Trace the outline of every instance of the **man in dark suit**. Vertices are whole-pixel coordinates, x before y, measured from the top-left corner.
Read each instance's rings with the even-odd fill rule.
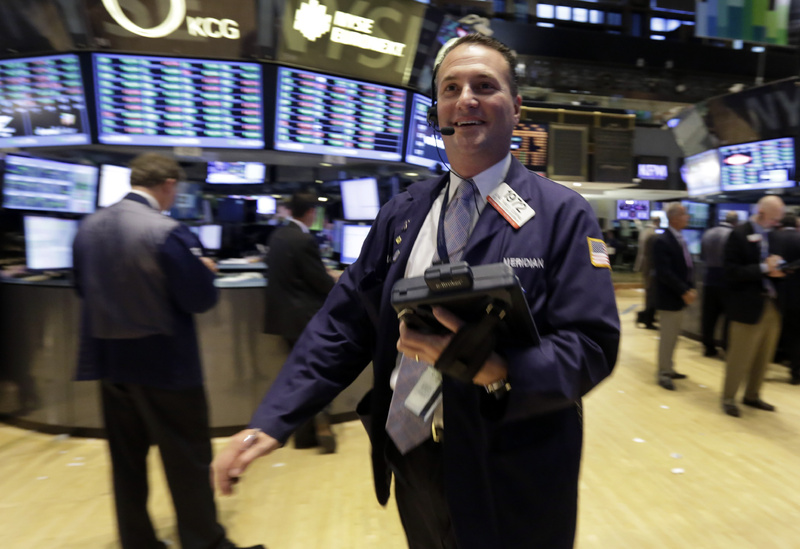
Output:
[[[266,332],[283,336],[290,348],[294,346],[306,326],[314,315],[321,307],[339,276],[326,268],[322,261],[317,241],[308,229],[315,222],[317,199],[315,195],[304,193],[296,193],[289,203],[290,215],[281,227],[275,230],[269,240],[269,250],[266,258],[268,282],[266,289],[265,322]],[[304,423],[295,433],[295,443],[298,448],[320,447],[323,453],[334,453],[336,446],[335,437],[330,426],[330,420],[326,412],[320,412],[314,419]]]
[[[636,321],[636,325],[643,324],[645,328],[653,330],[657,329],[655,322],[656,309],[655,298],[656,295],[653,256],[653,247],[658,236],[657,229],[659,228],[660,220],[657,216],[653,216],[648,227],[643,230],[639,238],[639,248],[636,259],[634,270],[641,270],[642,274],[643,285],[645,293],[645,309],[637,312]]]
[[[789,360],[791,375],[790,384],[795,385],[800,385],[800,336],[800,292],[800,269],[795,268],[788,271],[788,276],[782,281],[778,288],[779,301],[782,317],[782,326],[780,340],[780,346]],[[774,252],[782,257],[789,264],[800,261],[800,232],[797,227],[798,219],[795,214],[786,214],[781,222],[781,228],[771,233],[771,244]]]
[[[182,170],[174,160],[150,152],[130,162],[132,190],[123,200],[86,218],[77,233],[73,249],[76,288],[82,299],[82,328],[77,380],[100,380],[103,417],[110,450],[119,535],[123,549],[163,549],[167,546],[157,539],[148,511],[147,455],[151,445],[158,445],[175,508],[181,545],[185,549],[233,549],[217,519],[213,493],[207,483],[212,455],[207,407],[193,314],[208,310],[216,304],[215,263],[202,255],[202,245],[187,227],[159,212],[170,209],[174,202]]]
[[[660,337],[658,351],[658,363],[657,382],[662,387],[669,390],[675,390],[673,379],[684,379],[687,375],[676,372],[673,365],[674,350],[680,331],[685,307],[692,304],[697,296],[693,280],[693,265],[690,253],[681,232],[688,225],[689,215],[682,203],[671,203],[667,211],[669,226],[655,241],[653,252],[655,275],[656,306],[659,316]]]
[[[720,316],[724,316],[725,304],[729,297],[726,290],[723,264],[724,260],[724,248],[731,231],[738,223],[738,216],[736,211],[731,210],[727,212],[725,219],[719,225],[708,230],[703,234],[701,244],[701,257],[706,265],[703,280],[702,315],[701,327],[704,349],[704,356],[713,357],[718,355],[715,335],[717,322]],[[723,348],[727,348],[727,334],[728,320],[724,317]]]
[[[775,407],[761,399],[760,392],[768,365],[774,356],[781,328],[781,318],[777,303],[777,281],[786,275],[779,267],[783,259],[772,248],[770,233],[779,223],[784,213],[784,204],[780,197],[768,195],[759,200],[757,213],[747,222],[734,228],[726,243],[724,264],[725,274],[731,297],[727,310],[730,322],[729,333],[729,347],[726,359],[726,372],[722,397],[722,408],[725,413],[734,417],[740,417],[740,411],[734,400],[743,380],[748,378],[743,399],[745,405],[767,411],[774,411]]]
[[[452,168],[448,174],[414,184],[382,207],[357,260],[345,272],[296,345],[287,362],[254,415],[249,429],[236,434],[215,461],[215,477],[223,493],[230,493],[231,483],[254,459],[278,448],[295,428],[352,383],[371,361],[373,365],[373,388],[358,406],[371,440],[374,484],[379,503],[386,504],[394,475],[396,499],[409,546],[470,549],[572,548],[575,533],[582,438],[581,397],[610,374],[616,360],[619,338],[619,319],[600,227],[587,201],[574,191],[526,170],[509,152],[512,132],[520,117],[521,101],[514,78],[515,57],[505,45],[483,35],[466,35],[447,48],[434,76],[436,94],[431,123],[442,126],[444,143]],[[541,337],[539,345],[505,343],[491,352],[469,383],[444,374],[438,384],[433,366],[454,336],[418,333],[399,320],[391,304],[392,285],[401,278],[421,276],[436,258],[460,259],[473,266],[503,262],[514,269]],[[442,394],[443,408],[433,403],[430,414],[412,412],[413,399],[392,398],[401,392],[409,368],[423,368],[433,395]],[[460,330],[463,322],[442,308],[434,313],[452,333]],[[396,429],[404,427],[423,436],[410,446]],[[398,409],[410,423],[390,413]]]

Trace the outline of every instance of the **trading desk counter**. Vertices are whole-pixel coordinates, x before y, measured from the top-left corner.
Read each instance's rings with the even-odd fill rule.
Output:
[[[47,432],[60,432],[101,437],[102,431],[98,382],[73,382],[79,342],[79,300],[71,283],[64,280],[34,282],[16,279],[3,279],[0,283],[0,417],[12,423]],[[219,278],[220,300],[213,309],[196,317],[209,404],[212,432],[216,435],[229,434],[246,425],[256,407],[278,373],[288,353],[288,347],[280,336],[263,334],[265,279]],[[372,384],[370,367],[332,403],[331,413],[339,420],[353,418],[357,402]]]

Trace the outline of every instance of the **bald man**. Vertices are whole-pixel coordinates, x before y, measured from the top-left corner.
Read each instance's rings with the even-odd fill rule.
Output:
[[[742,404],[764,411],[775,411],[775,406],[762,401],[760,392],[768,365],[774,355],[781,329],[781,316],[776,303],[778,280],[786,275],[780,268],[783,258],[770,249],[770,233],[780,222],[784,214],[785,206],[780,197],[768,195],[759,200],[756,214],[747,222],[734,228],[726,242],[723,266],[731,297],[728,304],[728,316],[730,321],[725,379],[722,397],[722,410],[730,416],[739,417],[741,412],[735,402],[736,395],[743,381],[747,380]]]

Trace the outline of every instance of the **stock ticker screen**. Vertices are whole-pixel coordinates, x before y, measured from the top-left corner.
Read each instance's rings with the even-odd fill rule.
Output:
[[[523,165],[534,171],[546,171],[547,167],[548,143],[548,128],[546,124],[518,123],[512,133],[511,152]]]
[[[207,60],[107,54],[93,54],[98,121],[98,140],[105,144],[115,144],[225,148],[264,148],[263,88],[261,68],[258,64]]]
[[[89,144],[91,140],[83,84],[78,57],[72,54],[15,59],[0,61],[0,147],[27,147]]]
[[[432,98],[415,92],[412,96],[412,110],[410,116],[408,141],[406,149],[405,161],[410,164],[418,165],[433,169],[438,165],[443,165],[447,163],[447,158],[442,138],[427,122],[427,112],[432,103]]]
[[[88,214],[95,211],[96,196],[98,180],[98,168],[94,166],[78,164],[14,155],[7,155],[5,161],[5,169],[3,185],[3,207],[10,209],[48,211],[66,213]]]
[[[406,97],[405,90],[350,79],[326,75],[303,70],[280,67],[278,71],[275,135],[275,150],[344,156],[378,160],[400,161],[402,156]]]

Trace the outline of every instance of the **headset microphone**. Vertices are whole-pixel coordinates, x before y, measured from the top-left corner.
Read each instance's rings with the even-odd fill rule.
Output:
[[[439,128],[438,121],[438,116],[436,102],[430,107],[428,108],[426,116],[426,120],[429,125],[434,128],[435,131],[439,131],[443,136],[452,136],[455,132],[454,127],[450,126],[447,126]]]

